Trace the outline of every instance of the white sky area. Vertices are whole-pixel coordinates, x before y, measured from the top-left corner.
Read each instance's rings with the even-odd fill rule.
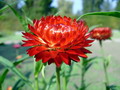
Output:
[[[76,14],[78,12],[76,11],[81,11],[82,9],[82,0],[66,0],[68,1],[72,1],[73,3],[73,13]],[[112,8],[115,8],[117,1],[118,0],[112,0],[114,1],[110,0],[109,0],[111,3]],[[58,5],[57,1],[59,0],[53,0],[53,1],[51,5],[55,7],[59,6]]]
[[[78,12],[77,11],[83,10],[82,9],[82,0],[69,0],[67,1],[72,1],[73,3],[73,12],[74,14]],[[57,7],[58,5],[57,1],[59,0],[53,0],[52,5],[52,6]]]

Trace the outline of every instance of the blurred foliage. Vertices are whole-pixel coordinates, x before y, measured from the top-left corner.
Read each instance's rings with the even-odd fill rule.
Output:
[[[117,24],[120,24],[120,19],[118,18],[113,17],[109,16],[102,16],[98,15],[100,16],[94,15],[92,16],[84,17],[84,19],[87,23],[89,27],[95,25],[100,25],[104,27],[106,27],[107,26],[112,28],[113,29],[120,29],[120,26]]]
[[[89,0],[89,3],[88,0],[83,0],[83,13],[93,12],[97,11],[101,11],[101,5],[102,5],[104,0]]]
[[[34,19],[39,19],[43,16],[52,15],[56,14],[58,11],[58,15],[67,16],[71,17],[72,18],[78,18],[81,14],[90,12],[107,11],[115,10],[120,11],[120,0],[117,0],[116,6],[115,8],[111,8],[112,2],[114,2],[114,0],[89,0],[89,2],[86,0],[82,0],[82,10],[75,14],[74,15],[72,10],[73,6],[73,1],[69,0],[58,0],[58,6],[56,7],[52,7],[51,5],[53,1],[54,0],[0,0],[1,1],[3,1],[9,4],[16,2],[16,4],[11,6],[18,11],[18,12],[21,16],[25,16],[24,15],[33,20]],[[1,33],[11,34],[12,33],[15,31],[19,31],[24,30],[22,26],[19,22],[15,15],[13,13],[10,9],[6,9],[4,12],[0,13],[0,29]],[[120,29],[120,26],[118,25],[120,22],[120,20],[113,17],[99,16],[89,16],[84,18],[88,24],[90,26],[94,25],[101,24],[104,26],[108,26],[114,29]],[[4,7],[5,6],[4,4],[0,2],[0,9]],[[79,7],[81,7],[80,5]]]
[[[117,5],[115,9],[115,10],[120,11],[120,0],[117,0]]]
[[[71,1],[62,0],[58,0],[58,6],[59,14],[63,16],[64,16],[64,15],[72,17],[73,16],[72,11],[73,2]]]

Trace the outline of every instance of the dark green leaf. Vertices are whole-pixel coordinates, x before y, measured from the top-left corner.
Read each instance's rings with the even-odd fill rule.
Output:
[[[98,15],[111,16],[115,17],[120,18],[120,12],[116,11],[112,12],[97,12],[87,13],[80,16],[77,20],[78,20],[86,16],[93,15]]]
[[[14,84],[16,85],[14,85],[12,90],[21,90],[21,89],[25,84],[26,83],[22,81],[24,80],[20,79]],[[25,76],[29,78],[29,77],[31,73],[32,72],[28,72]]]
[[[10,70],[6,69],[2,75],[0,77],[0,86],[2,89],[2,85],[8,72]]]
[[[25,84],[26,83],[22,81],[24,80],[19,79],[15,84],[16,85],[14,85],[12,90],[18,90],[24,86]]]

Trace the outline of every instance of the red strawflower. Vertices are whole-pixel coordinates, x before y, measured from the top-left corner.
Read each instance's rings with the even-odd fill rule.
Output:
[[[91,34],[91,38],[99,40],[104,40],[108,39],[112,36],[112,32],[111,28],[107,27],[97,27],[99,28],[95,28],[90,32]]]
[[[92,53],[88,50],[84,48],[87,47],[91,46],[90,43],[94,41],[92,40],[88,40],[88,39],[90,35],[88,33],[87,35],[88,29],[88,27],[83,20],[81,20],[77,22],[75,19],[73,21],[71,18],[64,16],[65,17],[57,16],[46,16],[48,17],[43,17],[39,20],[34,20],[33,22],[33,26],[29,25],[28,26],[29,30],[30,28],[31,33],[25,32],[27,33],[23,33],[24,36],[23,37],[29,40],[23,40],[24,43],[23,46],[33,46],[33,47],[27,50],[27,51],[30,56],[34,56],[35,54],[36,61],[42,60],[43,64],[44,63],[48,62],[48,64],[55,63],[58,68],[62,63],[63,62],[69,65],[71,64],[71,60],[78,62],[80,61],[78,57],[78,56],[86,58],[86,53]]]

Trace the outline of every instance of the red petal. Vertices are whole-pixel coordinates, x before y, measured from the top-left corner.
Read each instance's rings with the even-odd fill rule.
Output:
[[[84,48],[79,49],[85,53],[92,53],[92,52]]]
[[[54,60],[57,67],[60,67],[61,63],[62,65],[62,60],[58,54],[55,59],[54,57]]]
[[[71,59],[77,62],[81,61],[80,60],[77,55],[69,55]]]
[[[78,55],[85,58],[88,57],[83,53],[85,52],[83,52],[79,49],[73,49],[75,50],[71,50],[65,51],[69,54]]]
[[[81,45],[78,46],[78,45],[71,47],[71,49],[76,49],[81,48]]]
[[[58,52],[56,51],[50,51],[51,57],[54,58],[57,56]]]
[[[41,44],[40,43],[34,40],[26,40],[28,41],[22,40],[22,41],[26,43],[22,44],[22,46],[26,47],[29,46],[33,46]]]
[[[71,63],[70,58],[69,60],[68,54],[64,53],[60,53],[60,56],[62,60],[63,61],[67,64],[70,65]]]
[[[76,51],[72,50],[67,50],[69,51],[65,51],[69,54],[76,54],[77,56],[78,53]]]
[[[38,47],[31,47],[33,48],[29,48],[27,51],[30,57],[31,56],[32,56],[40,52],[36,50]]]
[[[42,62],[45,63],[51,58],[50,53],[48,51],[44,51],[42,52],[41,52],[36,55],[35,54],[36,61],[40,61],[38,60],[42,59]]]
[[[43,55],[42,57],[42,52],[39,53],[35,55],[36,61],[40,61],[38,60],[42,59]]]
[[[38,37],[35,36],[35,35],[25,32],[27,33],[21,33],[25,36],[22,36],[27,39],[38,40],[39,40]]]
[[[45,51],[44,53],[43,51],[43,57],[42,62],[45,63],[50,59],[51,59],[51,55],[50,55],[49,51]]]
[[[28,28],[29,28],[31,32],[37,35],[36,29],[32,26],[29,24],[28,23]]]
[[[32,56],[45,50],[47,50],[47,48],[43,46],[35,46],[37,47],[33,47],[27,50],[28,54],[31,56]]]
[[[49,59],[48,64],[49,65],[52,63],[54,63],[54,59],[50,58],[52,59]]]
[[[86,40],[85,43],[91,43],[95,40]]]
[[[82,57],[87,58],[87,55],[83,54],[85,53],[78,49],[76,50],[75,50],[78,55]]]

